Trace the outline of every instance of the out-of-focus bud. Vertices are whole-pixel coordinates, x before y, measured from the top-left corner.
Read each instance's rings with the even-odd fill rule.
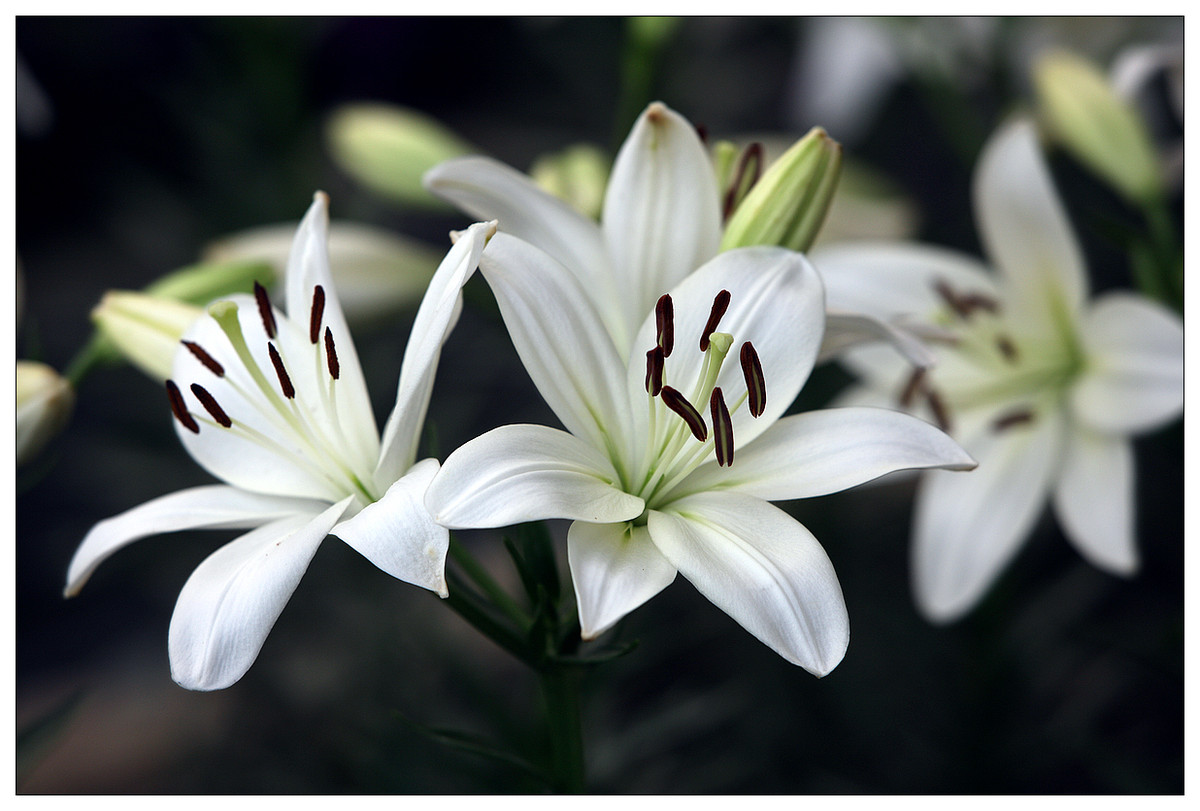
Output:
[[[560,152],[540,156],[531,167],[530,175],[540,187],[569,203],[589,217],[598,218],[601,212],[610,168],[608,159],[600,149],[588,144],[576,144]]]
[[[479,151],[431,117],[407,108],[383,104],[349,104],[341,107],[332,114],[326,126],[326,139],[334,161],[354,179],[378,194],[405,205],[429,209],[443,208],[445,204],[427,192],[420,181],[424,173],[437,164],[454,157]]]
[[[331,268],[339,299],[347,318],[360,323],[392,313],[420,300],[444,254],[433,247],[368,225],[342,221],[330,223],[328,245]],[[295,233],[294,222],[251,229],[219,239],[206,248],[205,259],[209,261],[257,260],[269,264],[278,280],[282,278]]]
[[[772,164],[729,218],[720,250],[753,245],[777,245],[800,251],[807,250],[815,239],[824,220],[837,186],[841,165],[841,146],[817,126],[799,140]]]
[[[1042,56],[1035,65],[1033,76],[1041,116],[1050,133],[1082,163],[1108,182],[1122,195],[1135,204],[1146,204],[1158,200],[1163,195],[1163,182],[1148,131],[1134,108],[1118,95],[1103,73],[1089,61],[1065,51],[1054,51]]]
[[[49,441],[61,431],[68,421],[74,404],[74,390],[70,383],[52,368],[39,362],[20,360],[16,362],[16,463],[19,467],[34,458]]]
[[[724,190],[729,188],[738,157],[741,151],[734,142],[723,140],[715,143],[712,150],[714,168],[718,189]]]
[[[216,299],[237,293],[251,291],[255,282],[268,286],[273,283],[276,273],[271,264],[258,257],[234,257],[227,260],[217,259],[206,261],[171,272],[144,288],[143,292],[149,295],[196,305],[205,305]]]
[[[176,300],[134,291],[111,290],[105,293],[100,303],[92,310],[92,319],[100,333],[119,354],[144,373],[160,382],[170,377],[173,360],[183,334],[203,312],[200,307]]]

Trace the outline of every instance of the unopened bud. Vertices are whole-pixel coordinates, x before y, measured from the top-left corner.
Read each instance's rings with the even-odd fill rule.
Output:
[[[837,185],[841,164],[841,146],[818,127],[799,140],[771,165],[733,213],[728,221],[720,250],[753,245],[777,245],[800,251],[807,250],[815,239],[828,210]]]
[[[270,285],[276,276],[270,264],[259,258],[243,257],[231,257],[227,259],[208,259],[197,264],[185,267],[167,274],[145,288],[142,292],[161,299],[170,299],[198,306],[203,306],[216,299],[236,293],[249,291],[255,283]]]
[[[603,204],[610,168],[609,161],[601,150],[589,144],[577,144],[562,151],[541,156],[532,165],[530,172],[532,178],[540,187],[574,206],[577,210],[594,219],[599,217]]]
[[[19,467],[34,458],[47,443],[62,430],[68,421],[74,404],[74,390],[70,383],[49,366],[35,361],[19,360],[16,364],[16,463]]]
[[[1163,195],[1163,183],[1146,125],[1132,106],[1120,97],[1100,69],[1085,59],[1064,51],[1056,51],[1043,56],[1036,64],[1033,77],[1041,115],[1051,134],[1077,159],[1114,187],[1122,196],[1137,204],[1153,202]]]
[[[111,290],[107,292],[92,313],[92,319],[101,334],[117,352],[137,368],[159,382],[170,376],[173,361],[183,334],[203,312],[201,308],[183,302],[132,291]]]

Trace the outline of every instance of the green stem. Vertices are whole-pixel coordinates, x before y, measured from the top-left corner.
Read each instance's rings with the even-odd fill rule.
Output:
[[[454,573],[447,569],[446,575],[450,593],[443,602],[480,632],[523,662],[532,663],[525,638],[491,616],[464,581]]]
[[[112,359],[112,346],[105,337],[97,332],[92,335],[89,341],[76,355],[67,366],[64,376],[77,390],[82,381],[95,367]]]
[[[1153,289],[1147,290],[1145,281],[1141,284],[1144,292],[1182,311],[1182,282],[1183,266],[1174,227],[1165,200],[1159,197],[1145,203],[1142,208],[1146,221],[1154,269],[1159,277],[1148,285]]]
[[[503,613],[515,622],[522,631],[528,631],[531,625],[531,621],[528,615],[515,600],[506,593],[479,562],[451,535],[449,551],[451,556],[468,576]]]
[[[555,780],[555,790],[561,793],[583,793],[585,782],[584,758],[579,693],[579,672],[574,666],[552,665],[540,670],[541,683],[547,707],[552,769]]]

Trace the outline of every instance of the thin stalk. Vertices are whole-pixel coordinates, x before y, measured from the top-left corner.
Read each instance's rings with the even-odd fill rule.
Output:
[[[450,592],[443,602],[481,633],[523,662],[531,663],[527,643],[523,636],[496,619],[480,604],[479,599],[462,580],[453,572],[447,570],[446,575]]]
[[[531,627],[531,620],[527,613],[511,596],[506,593],[479,562],[451,534],[449,553],[471,580],[478,586],[497,608],[516,623],[524,633]]]
[[[547,714],[551,752],[551,764],[555,790],[561,793],[583,794],[585,783],[585,771],[579,693],[579,673],[576,668],[559,664],[548,666],[540,671],[541,684],[547,707]]]

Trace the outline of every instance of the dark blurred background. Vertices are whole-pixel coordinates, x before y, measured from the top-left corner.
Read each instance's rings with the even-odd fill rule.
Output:
[[[379,100],[418,108],[522,171],[538,154],[587,140],[613,151],[646,101],[659,97],[718,138],[747,132],[800,133],[824,123],[851,159],[887,176],[919,215],[915,237],[978,253],[968,188],[974,154],[1003,114],[1029,98],[1022,57],[1035,44],[1058,40],[1104,63],[1125,43],[1182,39],[1182,19],[878,22],[874,30],[908,44],[871,88],[877,100],[855,118],[816,103],[820,72],[852,68],[825,62],[831,20],[692,18],[681,21],[639,89],[621,80],[628,28],[621,18],[162,19],[18,17],[17,250],[24,284],[17,354],[63,369],[90,336],[89,312],[107,288],[137,288],[198,258],[209,240],[255,225],[299,220],[316,188],[330,192],[334,214],[442,244],[461,216],[403,211],[358,186],[334,165],[321,136],[325,119],[341,102]],[[589,674],[583,704],[590,788],[599,793],[1177,793],[1183,791],[1183,430],[1178,424],[1137,442],[1140,573],[1129,581],[1103,574],[1080,559],[1049,514],[980,608],[950,627],[930,627],[913,609],[906,565],[912,482],[899,481],[785,506],[823,542],[840,576],[852,623],[851,645],[841,666],[821,681],[781,660],[680,579],[612,632],[639,648]],[[541,741],[538,685],[526,670],[423,591],[389,579],[335,538],[325,542],[248,675],[230,689],[210,694],[187,692],[170,681],[165,636],[175,598],[191,570],[234,533],[179,533],[138,542],[104,563],[78,598],[60,596],[71,553],[94,522],[176,489],[211,481],[177,444],[161,388],[128,366],[89,375],[66,432],[17,477],[16,552],[17,791],[32,793],[480,793],[540,790],[501,764],[431,741],[405,720],[479,734],[536,755]],[[445,350],[431,412],[439,457],[485,429],[519,420],[551,422],[475,279],[472,301]],[[1130,217],[1119,201],[1071,161],[1055,154],[1052,164],[1082,238],[1097,289],[1130,285],[1124,257],[1096,224]],[[413,309],[356,334],[379,418],[390,408]],[[498,578],[515,583],[512,567],[493,533],[463,535]],[[847,378],[834,368],[820,369],[796,408],[820,407]],[[924,36],[933,68],[914,57]],[[553,525],[562,552],[566,524]]]

